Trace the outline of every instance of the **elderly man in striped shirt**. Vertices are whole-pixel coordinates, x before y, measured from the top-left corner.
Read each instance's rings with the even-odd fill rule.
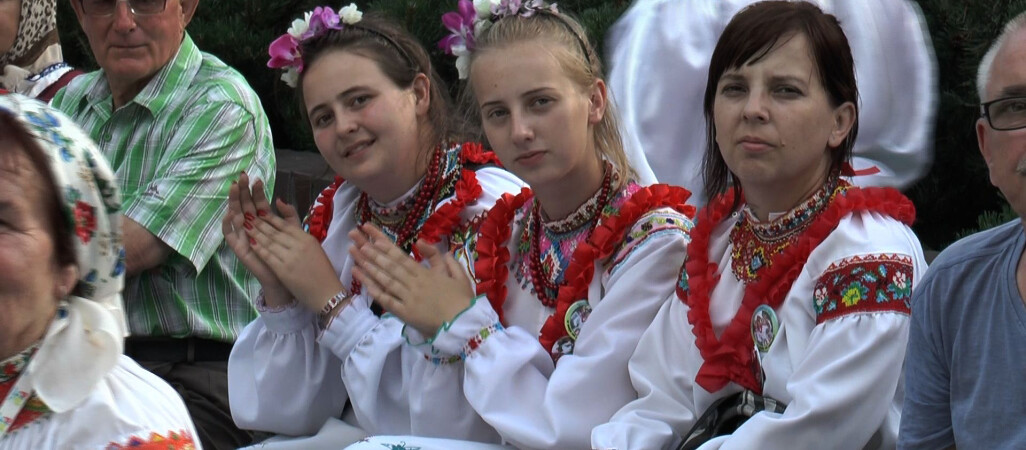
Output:
[[[117,174],[124,197],[123,222],[128,276],[124,294],[131,335],[126,342],[126,353],[177,388],[187,403],[205,448],[234,448],[249,443],[250,436],[234,426],[228,409],[226,367],[228,355],[238,332],[256,315],[251,302],[260,287],[225,245],[220,229],[230,185],[242,170],[264,181],[269,194],[276,168],[269,124],[257,96],[238,72],[198,49],[185,30],[200,0],[72,0],[73,7],[101,70],[81,76],[54,98],[53,104],[76,120],[99,144]]]

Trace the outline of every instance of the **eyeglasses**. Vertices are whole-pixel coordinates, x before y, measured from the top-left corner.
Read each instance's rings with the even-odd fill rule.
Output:
[[[1026,128],[1026,96],[1017,96],[998,99],[981,104],[981,115],[987,119],[990,126],[993,130],[1005,131]]]
[[[81,7],[85,15],[101,17],[112,16],[115,12],[118,3],[125,2],[129,3],[129,8],[133,15],[150,15],[162,13],[165,9],[167,0],[80,0]]]

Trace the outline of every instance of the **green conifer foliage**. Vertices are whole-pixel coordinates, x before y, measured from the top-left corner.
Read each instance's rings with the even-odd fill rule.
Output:
[[[927,21],[939,65],[939,94],[934,163],[928,174],[907,192],[916,204],[919,217],[914,228],[925,245],[939,249],[953,241],[962,230],[991,225],[997,217],[1006,217],[993,212],[978,220],[985,211],[1002,211],[1005,203],[991,185],[977,147],[974,126],[979,113],[975,84],[976,67],[989,44],[1000,32],[1001,25],[1019,12],[1026,10],[1026,0],[917,0]],[[326,2],[314,0],[200,0],[199,11],[187,30],[201,49],[216,55],[241,72],[259,94],[270,119],[277,148],[315,151],[308,125],[301,120],[293,91],[278,80],[279,73],[266,68],[268,44],[286,30],[292,20],[315,6],[326,3],[337,9],[351,2]],[[441,14],[456,8],[456,0],[360,0],[355,2],[364,12],[385,14],[398,20],[426,45],[437,69],[455,93],[458,88],[453,60],[442,53],[435,44],[447,33],[440,23]],[[601,52],[606,30],[630,6],[630,0],[558,0],[559,7],[580,20]],[[71,2],[81,0],[59,0],[58,22],[67,60],[88,71],[97,68],[71,7]]]
[[[993,40],[1000,34],[1002,25],[1020,12],[1026,11],[1026,0],[918,0],[928,25],[939,68],[939,101],[934,138],[934,161],[929,173],[908,192],[917,208],[917,219],[914,229],[924,245],[940,250],[955,240],[960,231],[993,222],[977,219],[986,211],[1000,211],[1005,203],[996,189],[990,184],[987,169],[979,152],[975,132],[976,119],[980,116],[976,88],[976,73],[980,61]]]

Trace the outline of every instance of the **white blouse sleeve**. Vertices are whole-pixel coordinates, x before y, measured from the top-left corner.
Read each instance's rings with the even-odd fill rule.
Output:
[[[748,449],[773,442],[784,443],[793,448],[815,448],[828,441],[836,448],[861,449],[869,442],[868,448],[882,447],[882,436],[874,437],[874,433],[884,425],[877,421],[866,421],[863,417],[881,417],[880,412],[900,407],[900,400],[895,404],[895,393],[901,377],[909,326],[908,316],[894,313],[875,313],[844,316],[817,326],[811,333],[807,356],[796,368],[786,386],[793,399],[782,414],[757,413],[732,434],[707,443],[703,448]]]
[[[521,448],[588,448],[592,427],[606,421],[617,410],[635,397],[627,371],[627,362],[643,332],[650,324],[663,300],[673,291],[687,244],[684,227],[655,233],[636,243],[626,257],[619,259],[602,283],[593,282],[589,289],[589,298],[600,298],[581,330],[573,352],[560,358],[555,367],[548,350],[541,347],[537,335],[518,327],[502,328],[496,325],[497,316],[485,299],[480,299],[448,328],[440,333],[433,346],[443,354],[465,354],[464,394],[472,407],[509,442]],[[603,268],[597,266],[596,274],[605,274]]]
[[[320,340],[321,345],[330,348],[332,353],[342,360],[341,377],[347,390],[359,423],[364,430],[371,434],[390,433],[414,433],[410,428],[409,400],[406,395],[407,370],[403,367],[401,332],[402,322],[394,316],[387,314],[379,318],[370,310],[370,299],[368,295],[362,294],[355,298],[352,304],[344,308],[325,330]]]
[[[264,431],[287,435],[310,435],[316,433],[328,418],[340,416],[347,399],[346,390],[339,375],[340,359],[327,348],[317,344],[318,331],[315,314],[296,305],[278,312],[261,312],[259,317],[244,328],[233,348],[228,363],[229,400],[233,418],[240,428]]]
[[[638,398],[619,410],[607,423],[597,426],[592,432],[592,448],[597,449],[657,449],[666,448],[697,420],[693,389],[694,374],[688,365],[680,363],[680,359],[689,357],[694,352],[694,340],[688,327],[681,325],[687,323],[687,306],[673,293],[664,303],[651,326],[644,334],[628,366],[631,379]]]

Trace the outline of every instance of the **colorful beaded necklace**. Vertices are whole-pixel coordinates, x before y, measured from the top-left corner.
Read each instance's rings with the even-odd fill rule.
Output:
[[[759,223],[749,207],[743,208],[740,219],[735,224],[729,238],[732,245],[731,262],[732,271],[739,281],[746,284],[756,281],[763,269],[771,266],[774,256],[781,253],[796,242],[799,236],[823,209],[838,193],[842,193],[851,186],[848,182],[833,177],[803,203],[783,215],[767,222]]]
[[[547,307],[555,307],[556,298],[564,269],[563,265],[553,256],[551,264],[546,264],[541,251],[543,233],[540,203],[535,201],[530,215],[529,224],[522,239],[529,241],[529,252],[527,258],[528,271],[536,294],[543,305]],[[611,187],[615,179],[612,175],[613,169],[607,162],[601,189],[570,216],[556,223],[555,232],[570,233],[589,225],[575,240],[582,242],[588,239],[599,222],[600,215],[609,204]],[[546,224],[545,229],[551,228]],[[558,245],[555,241],[552,246]]]

